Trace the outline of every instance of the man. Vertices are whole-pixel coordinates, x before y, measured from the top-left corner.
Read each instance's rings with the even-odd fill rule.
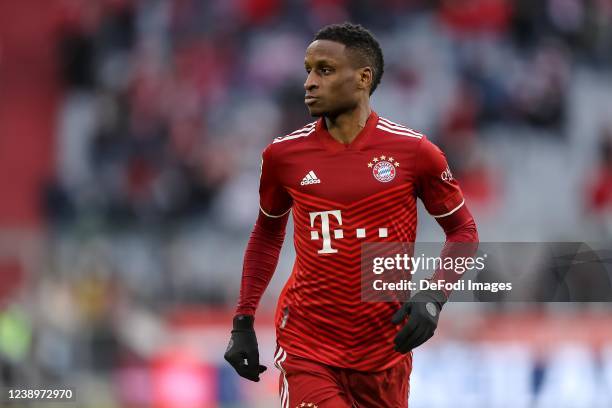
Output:
[[[360,297],[360,252],[362,242],[414,242],[416,237],[416,196],[420,198],[445,231],[447,242],[477,242],[476,226],[441,151],[422,134],[378,116],[370,107],[369,99],[381,80],[384,63],[380,47],[369,31],[360,26],[346,23],[326,27],[319,31],[305,53],[305,103],[311,115],[319,119],[285,136],[276,138],[263,152],[260,186],[260,212],[245,253],[240,297],[231,338],[225,357],[241,376],[256,382],[266,367],[261,367],[253,324],[256,307],[276,267],[289,212],[293,212],[296,259],[293,271],[279,299],[276,320],[278,346],[274,360],[280,371],[280,398],[282,408],[407,407],[413,349],[432,336],[448,293],[432,290],[419,292],[402,306],[397,302],[364,303]]]

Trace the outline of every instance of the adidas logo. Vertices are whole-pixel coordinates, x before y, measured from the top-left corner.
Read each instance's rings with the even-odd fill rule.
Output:
[[[321,181],[312,170],[302,179],[301,184],[302,186],[306,185],[317,184],[321,183]]]

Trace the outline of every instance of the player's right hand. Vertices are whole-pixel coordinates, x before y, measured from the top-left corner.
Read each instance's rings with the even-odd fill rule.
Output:
[[[253,325],[255,317],[247,315],[236,315],[233,320],[233,328],[231,338],[224,356],[225,360],[232,366],[241,377],[257,382],[260,380],[259,375],[267,369],[265,366],[259,364],[259,358],[258,345]]]

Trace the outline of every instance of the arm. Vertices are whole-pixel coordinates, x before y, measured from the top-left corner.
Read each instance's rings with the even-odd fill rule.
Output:
[[[478,245],[478,234],[475,222],[467,206],[459,185],[452,175],[445,156],[441,150],[431,142],[424,138],[421,143],[416,165],[417,191],[427,210],[435,219],[444,231],[446,237],[444,246],[440,254],[440,258],[472,257],[476,252]],[[431,280],[443,280],[454,283],[462,276],[451,269],[439,269],[434,274]],[[451,292],[443,292],[444,298],[448,298]]]
[[[254,315],[260,300],[272,277],[276,268],[284,239],[289,210],[291,205],[291,199],[282,186],[278,181],[273,161],[265,159],[269,153],[269,149],[265,149],[262,164],[262,171],[260,181],[260,212],[248,242],[244,257],[240,294],[235,316],[233,320],[233,328],[231,338],[224,356],[227,361],[231,364],[240,376],[253,381],[259,381],[259,375],[265,371],[266,367],[259,364],[258,346],[254,328]]]
[[[425,139],[421,141],[420,151],[417,160],[417,191],[427,209],[437,221],[444,231],[446,236],[445,244],[439,256],[443,259],[448,258],[474,256],[478,246],[478,235],[475,222],[467,207],[459,186],[452,176],[443,153],[434,145]],[[417,293],[396,312],[392,318],[392,324],[401,324],[408,316],[408,321],[399,331],[395,339],[395,351],[405,353],[417,347],[432,337],[437,326],[440,311],[450,295],[450,291],[432,290],[425,290]],[[462,276],[451,270],[439,269],[434,273],[433,280],[444,280],[448,282],[455,282]]]
[[[479,239],[476,224],[470,212],[465,204],[458,211],[446,217],[436,219],[445,232],[446,237],[445,244],[440,255],[441,258],[472,257],[477,251]],[[453,270],[447,269],[439,269],[433,274],[432,281],[443,280],[452,283],[458,281],[462,275],[457,273]],[[444,296],[446,300],[450,295],[450,291],[444,291]]]
[[[286,226],[290,209],[292,205],[292,199],[280,181],[280,167],[276,161],[269,145],[264,151],[262,155],[259,191],[260,199],[260,211],[249,240],[244,257],[240,295],[236,315],[254,315],[259,302],[276,268],[280,252],[284,239]]]
[[[244,256],[240,295],[235,315],[254,315],[260,300],[272,277],[277,265],[281,248],[284,240],[286,226],[288,219],[288,213],[278,218],[269,217],[260,211],[259,215],[252,231]]]

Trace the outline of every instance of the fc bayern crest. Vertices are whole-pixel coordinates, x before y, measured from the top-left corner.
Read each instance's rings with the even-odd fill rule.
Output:
[[[372,172],[375,179],[379,181],[384,183],[392,181],[395,177],[397,172],[396,167],[399,167],[399,163],[392,157],[382,156],[373,158],[372,162],[368,163],[368,167],[372,168]]]

